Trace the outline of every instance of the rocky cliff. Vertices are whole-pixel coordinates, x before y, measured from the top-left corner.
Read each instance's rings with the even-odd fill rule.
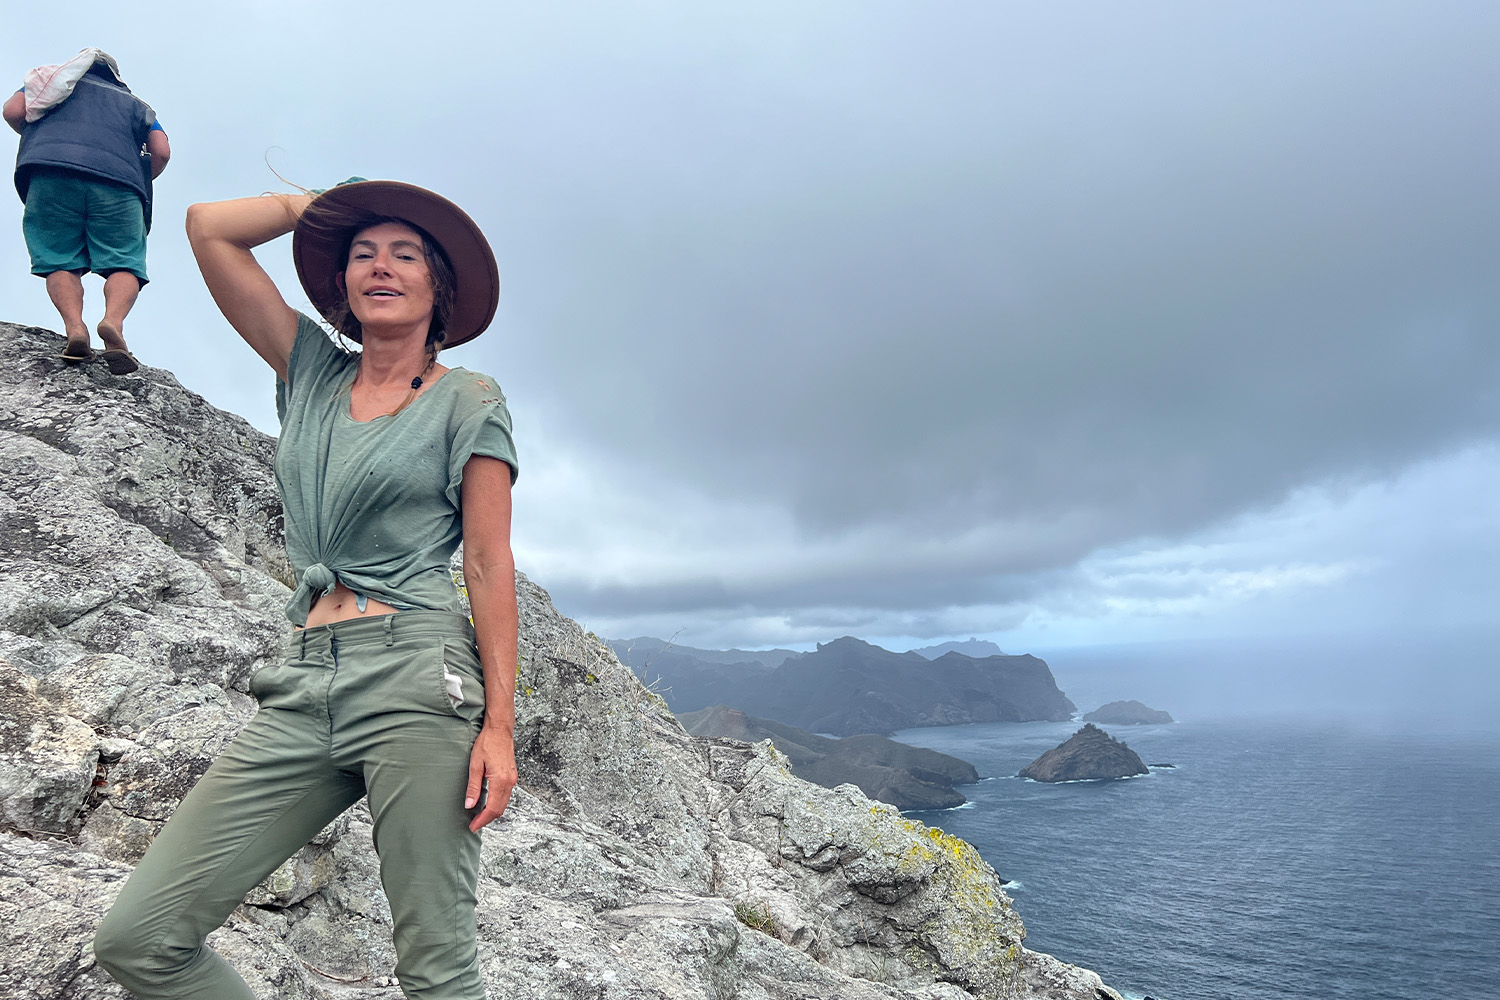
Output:
[[[121,1000],[127,995],[94,965],[89,944],[97,921],[166,817],[214,756],[254,712],[246,681],[278,652],[289,578],[270,468],[273,442],[236,417],[217,411],[157,369],[114,379],[98,364],[69,368],[56,359],[63,338],[46,331],[0,323],[0,355],[8,360],[0,406],[0,997]],[[967,844],[911,821],[849,787],[828,791],[795,778],[773,748],[692,738],[601,642],[558,613],[540,587],[518,579],[522,623],[517,742],[522,783],[505,818],[485,832],[479,895],[483,966],[491,994],[519,1000],[840,1000],[1116,997],[1095,975],[1022,948],[1024,930],[992,870]],[[263,998],[394,999],[388,907],[380,890],[367,810],[357,805],[263,883],[212,940]]]
[[[770,720],[760,719],[723,705],[679,715],[679,720],[692,735],[738,740],[751,743],[769,739],[787,758],[795,775],[829,788],[852,783],[871,798],[893,805],[902,810],[930,810],[954,808],[968,801],[953,786],[978,782],[979,774],[969,762],[929,749],[911,746],[870,733],[833,740]]]
[[[1136,753],[1123,743],[1115,740],[1090,722],[1059,746],[1047,751],[1022,769],[1018,776],[1044,782],[1054,782],[1109,779],[1148,774],[1149,770]]]

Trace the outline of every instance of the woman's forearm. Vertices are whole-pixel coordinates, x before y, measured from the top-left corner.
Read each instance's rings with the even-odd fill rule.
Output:
[[[513,731],[518,638],[518,615],[515,590],[515,563],[510,541],[511,509],[511,468],[503,460],[476,454],[464,464],[460,501],[463,515],[464,573],[484,676],[486,700],[485,727],[504,730],[508,734]]]
[[[188,236],[195,249],[206,242],[221,241],[243,250],[248,250],[292,231],[301,215],[313,199],[313,195],[278,194],[194,204],[189,207],[187,215]]]
[[[507,545],[505,553],[490,556],[483,561],[465,559],[465,577],[484,677],[485,697],[484,727],[511,734],[514,730],[514,700],[517,674],[518,614],[515,593],[515,570]]]
[[[209,292],[230,324],[283,380],[288,376],[288,364],[297,329],[297,317],[254,256],[252,248],[291,231],[314,196],[281,194],[191,205],[188,210],[186,224],[190,244]]]

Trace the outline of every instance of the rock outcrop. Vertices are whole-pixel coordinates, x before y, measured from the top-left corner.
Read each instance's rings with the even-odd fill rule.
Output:
[[[795,778],[773,748],[694,738],[602,643],[556,611],[544,591],[522,578],[517,747],[522,783],[505,818],[485,831],[479,894],[483,968],[491,994],[521,1000],[803,1000],[1117,997],[1092,974],[1022,948],[1024,930],[991,868],[966,843],[911,821],[848,786],[829,791]],[[116,379],[97,364],[69,368],[59,361],[60,335],[0,323],[7,378],[0,392],[0,912],[0,996],[49,1000],[125,1000],[126,994],[95,966],[89,944],[98,920],[174,805],[256,708],[246,689],[250,674],[277,655],[289,579],[270,467],[273,442],[238,418],[217,411],[156,369]],[[267,879],[211,940],[263,998],[391,1000],[393,955],[367,809],[357,805]]]
[[[759,719],[724,705],[679,715],[679,721],[692,735],[753,743],[768,739],[788,758],[793,774],[828,788],[852,783],[873,799],[891,804],[904,811],[954,808],[968,801],[954,786],[979,781],[978,773],[969,762],[933,750],[910,746],[871,733],[833,740],[769,720]]]
[[[1019,776],[1043,782],[1113,779],[1150,773],[1138,755],[1125,744],[1115,740],[1090,722],[1063,743],[1039,756],[1019,772]]]
[[[1083,716],[1083,721],[1117,725],[1156,724],[1171,724],[1174,720],[1168,712],[1152,709],[1137,700],[1109,702],[1098,709]]]

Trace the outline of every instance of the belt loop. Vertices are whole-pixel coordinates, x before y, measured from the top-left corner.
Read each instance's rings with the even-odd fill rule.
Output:
[[[396,616],[392,614],[385,615],[384,626],[385,646],[390,647],[394,645],[393,623]]]

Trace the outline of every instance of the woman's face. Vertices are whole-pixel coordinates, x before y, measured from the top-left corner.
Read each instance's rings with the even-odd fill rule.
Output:
[[[425,337],[434,306],[434,289],[420,234],[410,227],[399,223],[382,223],[360,231],[352,242],[342,281],[351,311],[367,332],[370,327],[419,325]]]

